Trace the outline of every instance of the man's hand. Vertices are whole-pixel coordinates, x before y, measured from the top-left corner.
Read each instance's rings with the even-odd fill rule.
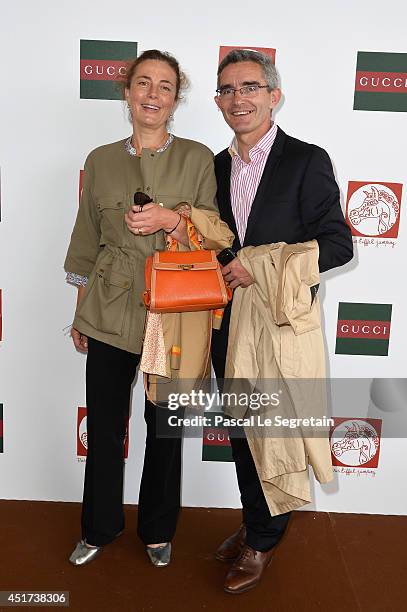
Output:
[[[239,286],[245,288],[249,286],[254,283],[254,280],[248,272],[240,262],[237,257],[228,264],[222,268],[222,274],[229,285],[233,289]]]
[[[172,230],[179,220],[179,214],[154,203],[150,203],[143,206],[141,213],[138,205],[132,206],[130,211],[125,214],[125,220],[129,230],[136,235],[147,235],[155,233],[162,229],[168,232]]]
[[[86,353],[87,353],[88,347],[88,337],[80,333],[77,329],[73,328],[71,330],[71,336],[76,349],[81,352]]]

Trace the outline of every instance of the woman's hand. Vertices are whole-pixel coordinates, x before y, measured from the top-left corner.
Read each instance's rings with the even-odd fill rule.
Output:
[[[150,203],[143,206],[141,212],[139,212],[139,206],[134,205],[129,212],[125,214],[125,220],[129,230],[136,235],[149,235],[161,230],[169,232],[174,228],[179,220],[179,213],[166,209],[159,205],[154,203]]]
[[[81,352],[86,353],[88,348],[88,337],[80,333],[77,329],[73,328],[71,330],[71,336],[76,349]]]

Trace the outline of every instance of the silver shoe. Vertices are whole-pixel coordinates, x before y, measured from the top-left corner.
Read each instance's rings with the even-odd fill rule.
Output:
[[[74,550],[69,558],[69,560],[72,564],[77,566],[86,564],[93,560],[101,551],[103,547],[93,547],[91,548],[87,546],[84,540],[79,541]]]
[[[146,546],[146,551],[153,565],[158,567],[162,567],[166,566],[170,563],[171,553],[171,542],[167,542],[169,543],[159,547],[154,547]]]

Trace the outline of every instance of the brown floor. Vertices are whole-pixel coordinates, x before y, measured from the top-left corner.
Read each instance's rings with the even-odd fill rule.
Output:
[[[407,517],[305,512],[294,512],[287,534],[279,547],[263,581],[256,589],[241,595],[229,595],[222,591],[223,580],[228,567],[212,558],[217,545],[238,526],[241,512],[234,510],[185,508],[182,513],[174,546],[172,564],[166,568],[155,568],[148,562],[141,543],[134,532],[137,508],[133,506],[126,506],[127,526],[125,533],[105,550],[94,562],[84,567],[72,567],[67,560],[78,536],[80,504],[12,501],[0,501],[0,590],[64,590],[70,592],[70,610],[89,612],[143,612],[220,611],[247,612],[252,610],[279,612],[303,611],[346,612],[354,610],[366,612],[407,610],[406,559]]]

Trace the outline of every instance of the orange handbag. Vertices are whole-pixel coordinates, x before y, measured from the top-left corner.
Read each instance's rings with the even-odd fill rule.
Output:
[[[181,252],[175,251],[156,251],[153,256],[147,258],[145,269],[145,279],[146,289],[143,294],[143,300],[146,308],[155,313],[167,313],[223,309],[231,298],[232,292],[226,285],[214,250],[201,250]]]

